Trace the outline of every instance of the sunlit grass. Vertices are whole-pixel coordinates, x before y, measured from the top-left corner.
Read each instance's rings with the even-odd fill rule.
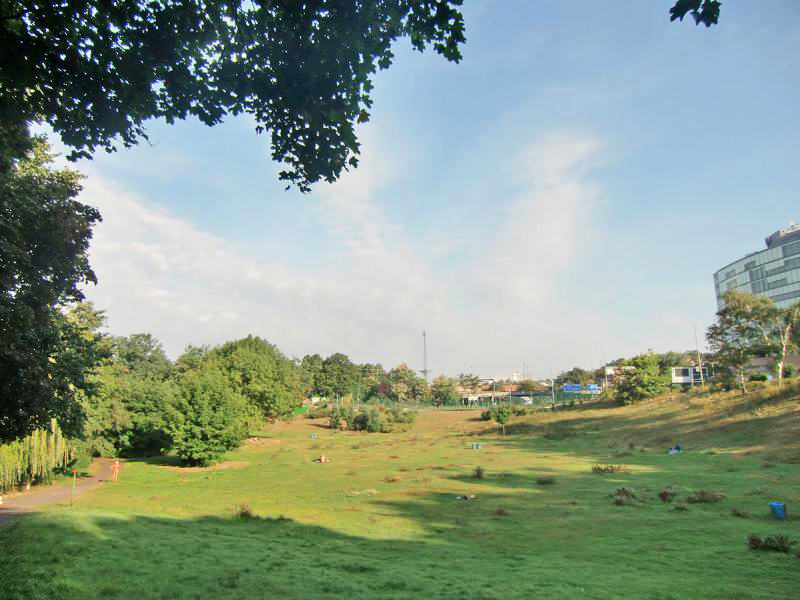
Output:
[[[782,533],[800,540],[800,520],[774,521],[767,503],[780,498],[791,508],[800,501],[800,474],[790,439],[798,424],[797,400],[680,397],[643,406],[540,414],[512,420],[504,437],[475,413],[421,413],[417,428],[405,434],[335,433],[305,418],[269,429],[214,470],[181,471],[168,459],[126,462],[119,483],[104,485],[80,498],[73,507],[52,508],[0,529],[4,558],[0,567],[5,595],[11,598],[340,597],[463,597],[467,598],[594,597],[674,598],[793,597],[800,577],[800,560],[790,554],[754,552],[747,548],[747,535]],[[698,489],[726,494],[718,503],[685,504],[685,498]],[[611,496],[621,486],[636,491],[636,503],[616,507]],[[591,466],[598,463],[624,465],[621,472],[593,474]],[[671,502],[661,502],[657,493],[668,487],[678,493]],[[672,457],[664,451],[677,440],[687,451]],[[256,517],[244,519],[235,514],[244,503]],[[332,458],[326,465],[312,462],[321,452]],[[550,477],[555,483],[540,485],[536,480]],[[483,479],[475,478],[476,467],[483,467]],[[733,507],[747,518],[732,516]]]

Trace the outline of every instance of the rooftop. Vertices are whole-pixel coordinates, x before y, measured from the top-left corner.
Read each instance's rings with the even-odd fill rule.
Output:
[[[800,225],[790,222],[788,227],[779,230],[767,237],[765,240],[766,245],[768,249],[782,245],[796,240],[800,240]]]

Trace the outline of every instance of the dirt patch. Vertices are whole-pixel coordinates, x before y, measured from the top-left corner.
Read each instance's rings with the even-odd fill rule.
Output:
[[[169,466],[161,466],[160,469],[182,473],[203,472],[216,471],[228,469],[242,468],[247,466],[251,463],[244,461],[226,461],[207,467],[191,467]]]
[[[282,440],[268,438],[252,437],[245,440],[244,445],[246,447],[252,447],[271,446],[276,445],[282,443]]]

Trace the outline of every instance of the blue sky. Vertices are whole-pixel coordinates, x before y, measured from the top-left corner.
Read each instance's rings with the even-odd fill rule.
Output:
[[[101,283],[86,294],[108,313],[110,330],[117,335],[149,330],[174,357],[187,344],[216,343],[251,333],[267,338],[289,355],[342,351],[357,360],[422,367],[421,332],[428,329],[430,368],[449,374],[467,370],[503,377],[523,368],[541,378],[577,364],[597,367],[603,360],[645,351],[692,348],[694,323],[701,331],[712,321],[715,309],[712,272],[762,245],[764,236],[800,217],[800,129],[799,90],[800,4],[792,0],[724,1],[720,25],[709,29],[668,21],[670,2],[466,1],[467,40],[462,64],[450,64],[431,52],[419,54],[400,41],[394,66],[376,77],[372,120],[361,128],[362,165],[334,185],[318,184],[310,195],[283,191],[264,136],[255,135],[249,118],[236,118],[212,129],[195,122],[149,124],[151,143],[79,163],[87,177],[83,200],[100,208],[105,220],[96,233],[91,256]]]

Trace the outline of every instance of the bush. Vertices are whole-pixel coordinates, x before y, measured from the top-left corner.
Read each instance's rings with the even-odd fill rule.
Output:
[[[473,477],[477,479],[484,479],[485,473],[485,469],[481,466],[477,466],[473,474]]]
[[[247,411],[246,400],[231,389],[225,376],[217,370],[210,370],[190,371],[184,374],[179,381],[175,398],[171,406],[167,407],[167,429],[173,441],[173,451],[185,464],[206,466],[215,462],[227,451],[238,448],[248,433],[244,424]]]
[[[754,382],[764,382],[768,381],[768,375],[765,373],[754,373],[749,376],[749,381]]]
[[[245,503],[240,503],[234,507],[233,512],[233,517],[241,519],[252,519],[256,517],[252,510],[249,504]]]
[[[748,545],[752,550],[773,551],[788,553],[796,541],[789,538],[782,534],[777,534],[773,536],[769,536],[761,537],[755,534],[748,535]]]
[[[602,464],[596,464],[592,466],[592,472],[596,474],[608,474],[625,471],[624,465]]]
[[[552,485],[556,483],[556,481],[554,477],[550,476],[544,476],[542,477],[536,477],[535,481],[537,485]]]
[[[326,407],[315,407],[308,412],[305,416],[310,419],[327,418],[331,417],[331,409]]]
[[[697,490],[688,496],[685,500],[689,503],[716,503],[726,498],[724,493],[705,490]]]
[[[329,428],[336,430],[340,430],[342,427],[341,423],[345,416],[345,412],[343,408],[335,406],[330,409]]]

